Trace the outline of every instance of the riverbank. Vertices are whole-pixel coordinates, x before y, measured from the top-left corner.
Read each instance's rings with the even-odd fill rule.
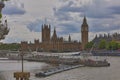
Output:
[[[93,56],[120,56],[120,51],[92,51]]]

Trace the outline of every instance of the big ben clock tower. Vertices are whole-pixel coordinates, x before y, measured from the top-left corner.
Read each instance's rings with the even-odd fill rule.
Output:
[[[81,26],[81,34],[82,46],[82,50],[84,50],[85,46],[88,42],[88,30],[89,32],[87,21],[85,15],[83,21],[83,22]]]

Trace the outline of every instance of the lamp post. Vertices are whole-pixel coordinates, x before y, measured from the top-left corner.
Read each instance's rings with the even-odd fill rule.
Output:
[[[24,54],[25,54],[22,48],[20,55],[21,57],[21,61],[22,71],[20,72],[15,72],[14,74],[14,78],[16,78],[16,80],[29,80],[30,74],[30,72],[24,72],[24,61],[23,63],[24,59]]]
[[[24,66],[23,62],[24,58],[23,59],[24,55],[23,51],[21,51],[21,60],[22,68],[22,72],[24,72]]]

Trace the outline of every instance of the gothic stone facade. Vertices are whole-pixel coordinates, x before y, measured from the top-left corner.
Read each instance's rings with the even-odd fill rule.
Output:
[[[25,49],[29,50],[29,49],[33,51],[38,51],[53,52],[57,52],[72,51],[80,51],[81,47],[80,44],[81,46],[80,42],[72,41],[71,42],[71,38],[69,34],[68,41],[64,41],[63,38],[64,37],[58,37],[56,33],[56,32],[55,28],[52,36],[53,37],[50,36],[51,32],[51,26],[46,24],[43,25],[42,26],[42,42],[39,42],[39,40],[34,40],[34,43],[29,43],[28,45],[28,42],[21,42],[23,49]]]
[[[81,34],[82,46],[82,50],[84,50],[85,46],[88,42],[88,30],[89,32],[87,21],[85,16],[84,15],[83,23],[81,27]]]
[[[82,38],[81,36],[82,40],[82,45],[80,42],[74,41],[71,40],[71,36],[69,34],[68,41],[64,41],[63,37],[58,37],[56,33],[56,29],[54,27],[53,35],[51,36],[50,37],[51,33],[51,26],[46,24],[42,25],[42,42],[39,42],[39,40],[34,40],[34,43],[29,43],[28,45],[28,42],[21,42],[21,45],[23,48],[24,49],[35,51],[39,51],[52,52],[50,51],[54,52],[58,52],[71,51],[80,51],[82,48],[83,50],[88,41],[88,26],[87,22],[86,17],[84,17],[82,27],[81,25],[81,30]]]
[[[96,35],[94,39],[93,40],[94,43],[99,44],[100,41],[102,40],[106,40],[108,42],[112,41],[112,40],[117,42],[120,43],[120,33],[114,33],[110,35],[109,33],[107,34],[103,34],[105,35],[99,34],[99,36]]]

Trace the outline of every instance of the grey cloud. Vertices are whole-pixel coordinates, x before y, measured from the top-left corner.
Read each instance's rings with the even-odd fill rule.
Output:
[[[90,26],[89,27],[90,27],[90,30],[91,32],[100,32],[103,31],[103,32],[108,32],[113,30],[117,30],[120,29],[120,27],[119,24],[116,24],[113,22],[113,20],[110,21],[105,21],[105,20],[101,21],[101,20],[96,20],[96,21],[94,20],[94,22],[90,23]],[[114,21],[115,21],[115,20]]]
[[[54,15],[58,17],[56,17],[58,21],[59,19],[61,21],[62,20],[66,20],[66,21],[74,19],[68,14],[70,13],[58,12],[59,11],[55,12],[55,14]]]
[[[111,11],[109,8],[108,10],[109,4],[106,0],[94,0],[92,4],[88,4],[81,6],[77,7],[79,6],[70,6],[74,4],[74,1],[67,1],[69,2],[65,5],[64,5],[61,7],[57,9],[56,8],[56,13],[59,13],[57,14],[62,13],[62,14],[65,13],[70,13],[68,12],[85,14],[88,16],[86,17],[95,18],[113,18],[113,14],[114,16],[113,12],[118,12],[119,14],[120,11],[118,11],[116,9],[120,8],[118,7],[119,8],[115,7],[112,8],[117,8],[114,10],[116,11]],[[106,6],[107,3],[108,6]]]
[[[77,12],[84,11],[82,8],[78,7],[67,7],[65,6],[63,7],[57,10],[60,10],[58,11],[69,12]]]
[[[119,25],[116,25],[113,21],[109,21],[109,19],[111,20],[112,18],[115,22],[116,20],[114,19],[116,19],[114,15],[117,14],[119,15],[120,13],[119,8],[120,10],[120,6],[117,6],[114,4],[111,5],[110,2],[111,4],[112,0],[108,2],[105,0],[94,0],[92,4],[88,4],[80,6],[75,6],[74,4],[75,0],[70,0],[65,1],[67,3],[62,6],[58,8],[54,8],[54,15],[57,19],[57,22],[59,22],[58,26],[60,26],[65,27],[63,28],[67,31],[62,33],[65,33],[77,31],[78,32],[80,28],[79,26],[81,26],[81,22],[76,19],[76,22],[74,18],[74,17],[69,14],[69,13],[73,13],[71,14],[76,15],[76,13],[80,15],[77,16],[80,18],[82,17],[82,19],[85,14],[87,16],[87,20],[89,18],[93,20],[94,21],[90,21],[92,22],[91,24],[88,20],[88,22],[90,29],[91,32],[97,32],[106,31],[117,30],[119,27]],[[64,22],[70,21],[72,23],[67,24],[69,23],[61,23],[61,21],[65,21]],[[109,24],[109,26],[105,26],[105,24]],[[62,0],[60,1],[62,2]],[[63,2],[64,4],[64,0]]]
[[[64,35],[67,34],[67,35],[71,33],[79,33],[80,31],[80,27],[79,23],[71,22],[67,22],[69,23],[62,23],[58,24],[59,29],[62,29],[62,31],[58,31],[59,36],[60,35]],[[78,27],[78,25],[79,25],[79,26]]]
[[[67,32],[65,31],[69,32],[73,32],[71,33],[78,32],[79,32],[78,26],[74,24],[70,23],[72,24],[69,23],[65,23],[67,24],[60,24],[60,26],[62,26],[66,29],[63,31]]]
[[[112,14],[120,14],[120,6],[114,6],[107,8],[110,9]]]
[[[73,13],[77,12],[84,11],[84,9],[80,7],[71,6],[74,4],[74,1],[69,1],[67,4],[58,9],[59,12],[75,12]]]
[[[112,26],[106,27],[102,25],[99,25],[99,26],[98,25],[93,25],[93,28],[90,29],[91,32],[101,32],[102,31],[102,32],[108,32],[113,30],[118,30],[120,26],[114,26],[113,24]],[[97,27],[96,27],[97,26]]]
[[[12,2],[8,1],[7,3],[6,1],[5,7],[2,12],[3,14],[10,15],[22,15],[26,13],[25,9],[24,8],[24,4],[22,3],[17,2],[19,3],[17,4],[18,3],[14,4]]]
[[[30,31],[36,32],[40,32],[41,31],[41,27],[43,22],[42,20],[38,20],[37,18],[37,20],[28,24],[27,27]]]
[[[17,36],[17,38],[13,37],[6,37],[4,41],[5,42],[9,43],[7,42],[14,43],[19,42],[19,43],[25,39],[18,38]]]

